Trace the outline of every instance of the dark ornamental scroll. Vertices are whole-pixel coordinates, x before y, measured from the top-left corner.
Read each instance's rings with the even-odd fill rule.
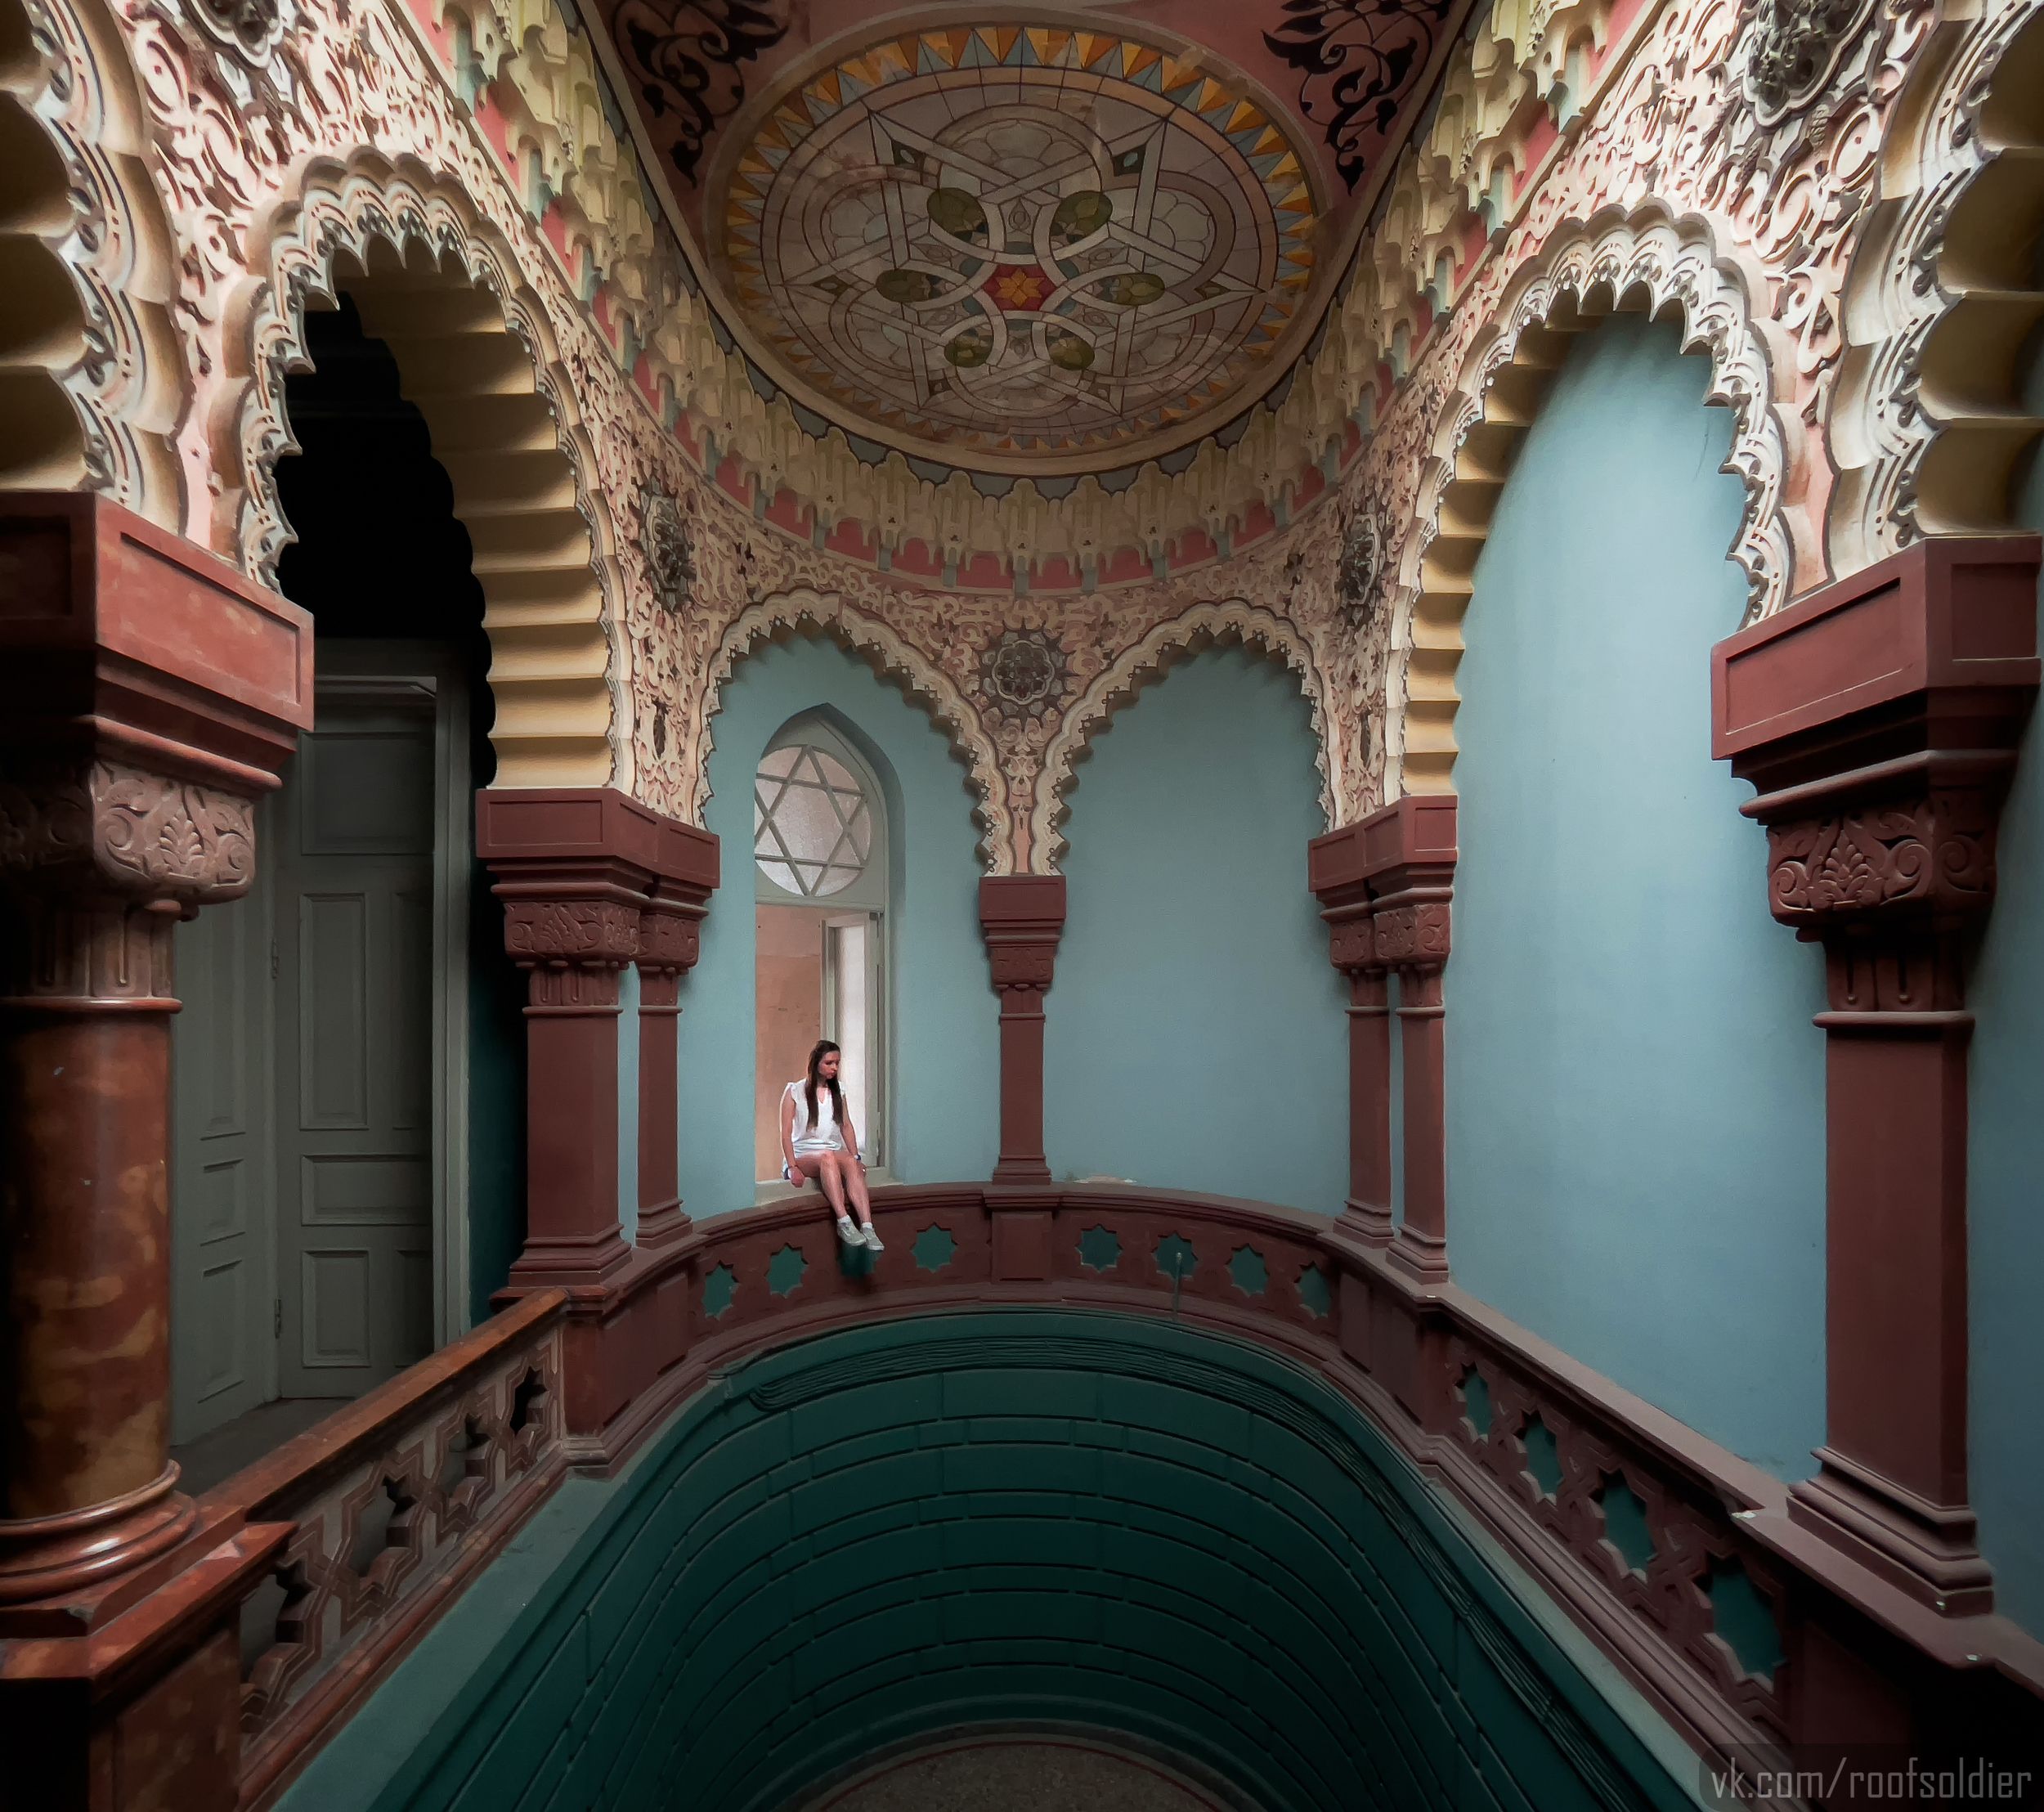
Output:
[[[679,176],[693,184],[709,137],[716,123],[735,112],[746,96],[742,65],[780,42],[788,30],[787,0],[622,0],[614,19],[615,41],[652,118],[672,131],[668,155]]]
[[[1409,87],[1423,69],[1435,41],[1437,25],[1449,13],[1454,0],[1284,0],[1284,23],[1263,37],[1267,48],[1303,74],[1298,100],[1305,118],[1321,126],[1341,175],[1351,191],[1365,173],[1371,155],[1390,129]]]

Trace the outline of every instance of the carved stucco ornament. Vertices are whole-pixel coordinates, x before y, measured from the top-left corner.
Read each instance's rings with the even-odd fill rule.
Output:
[[[675,496],[664,491],[649,491],[643,505],[642,551],[656,595],[670,616],[678,614],[691,601],[698,574],[692,538]]]
[[[1004,631],[984,653],[981,662],[982,683],[988,698],[1002,717],[1014,720],[1045,718],[1069,689],[1067,662],[1064,646],[1044,630]]]
[[[189,905],[234,898],[245,891],[254,876],[253,804],[245,797],[110,760],[69,765],[53,760],[0,779],[0,881],[61,870],[79,887],[142,899],[161,899]]]
[[[1878,11],[1879,0],[1752,0],[1741,47],[1741,86],[1759,123],[1768,127],[1808,106],[1827,91],[1832,76]]]
[[[185,0],[185,11],[213,42],[257,70],[268,65],[282,38],[285,24],[281,0]]]
[[[1337,599],[1343,617],[1351,628],[1362,629],[1370,621],[1383,571],[1384,537],[1377,520],[1367,508],[1359,507],[1344,530],[1337,576]]]

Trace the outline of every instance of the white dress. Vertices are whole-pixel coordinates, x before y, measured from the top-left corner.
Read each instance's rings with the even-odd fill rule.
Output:
[[[792,1147],[796,1158],[813,1157],[826,1151],[844,1151],[845,1147],[831,1091],[820,1084],[817,1090],[817,1116],[815,1126],[809,1125],[805,1079],[788,1083],[783,1093],[783,1103],[793,1102]],[[783,1180],[794,1181],[790,1167],[783,1163]]]

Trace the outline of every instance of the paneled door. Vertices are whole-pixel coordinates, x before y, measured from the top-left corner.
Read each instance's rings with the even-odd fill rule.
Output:
[[[320,684],[315,731],[304,740],[272,823],[278,984],[275,991],[278,1388],[285,1397],[355,1397],[431,1351],[434,1330],[436,951],[435,841],[438,760],[434,689],[429,682],[342,675]]]
[[[187,1442],[276,1396],[271,1228],[271,1179],[269,1094],[271,904],[267,870],[259,861],[252,892],[236,902],[207,907],[175,931],[176,986],[184,1006],[173,1018],[172,1218],[173,1280],[173,1440]],[[258,848],[265,846],[267,823],[258,823]]]

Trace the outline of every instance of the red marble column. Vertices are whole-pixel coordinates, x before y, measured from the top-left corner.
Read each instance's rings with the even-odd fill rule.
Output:
[[[1392,1259],[1421,1280],[1446,1276],[1445,1027],[1441,976],[1449,950],[1449,914],[1456,846],[1456,804],[1452,796],[1410,796],[1309,844],[1307,877],[1330,928],[1331,960],[1351,976],[1351,1192],[1341,1219],[1363,1244],[1389,1247]],[[1392,1207],[1390,1042],[1387,976],[1398,975],[1404,1163],[1402,1222],[1393,1231]]]
[[[1447,1276],[1445,1095],[1445,1029],[1442,972],[1448,953],[1450,906],[1444,880],[1431,887],[1407,889],[1378,901],[1374,922],[1378,961],[1398,975],[1403,1142],[1403,1216],[1392,1241],[1390,1258],[1419,1278],[1440,1280]],[[1414,896],[1423,892],[1428,897],[1414,904]]]
[[[1052,981],[1056,948],[1065,916],[1065,883],[1062,875],[986,877],[980,883],[979,913],[989,954],[993,983],[1000,999],[1001,1075],[999,1155],[992,1181],[1002,1183],[1048,1182],[1051,1177],[1043,1147],[1043,998]]]
[[[641,916],[639,957],[639,1245],[648,1249],[665,1247],[684,1239],[691,1226],[679,1192],[678,1029],[682,980],[699,953],[699,925],[707,895],[718,880],[716,844],[702,833],[708,845],[706,880],[685,884],[667,877],[659,882],[660,894]]]
[[[1825,946],[1829,1008],[1816,1021],[1827,1033],[1827,1437],[1817,1476],[1792,1488],[1791,1516],[1942,1612],[1967,1614],[1991,1606],[1992,1577],[1979,1552],[1967,1480],[1966,1054],[1972,1020],[1965,1010],[1964,956],[1992,902],[1999,808],[2036,688],[2037,538],[1929,541],[1842,581],[1713,650],[1714,751],[1759,789],[1743,810],[1767,827],[1769,897],[1777,919]]]
[[[174,1011],[170,934],[178,917],[244,892],[254,872],[253,810],[311,718],[309,620],[206,554],[108,503],[78,494],[0,496],[0,572],[7,576],[0,654],[0,1605],[86,1590],[168,1547],[191,1519],[168,1458],[168,1015]]]
[[[1308,847],[1308,881],[1330,930],[1330,961],[1349,980],[1349,1189],[1340,1218],[1364,1245],[1382,1247],[1393,1237],[1390,1014],[1386,970],[1377,959],[1368,882],[1369,850],[1364,823],[1360,822],[1314,840]]]
[[[218,1592],[149,1594],[195,1522],[168,1455],[170,1226],[168,1179],[172,935],[177,919],[244,893],[254,873],[253,810],[312,719],[310,619],[210,556],[104,500],[83,494],[0,494],[0,1796],[26,1791],[40,1812],[233,1804],[240,1687],[233,1633],[238,1596],[270,1551],[254,1545],[223,1574],[216,1553],[194,1563]]]
[[[489,790],[477,794],[477,853],[498,878],[494,890],[504,901],[506,950],[527,975],[527,1229],[524,1249],[512,1269],[514,1286],[601,1285],[630,1261],[620,1219],[618,1045],[621,970],[645,956],[654,975],[655,1020],[668,984],[659,977],[693,961],[695,923],[715,877],[716,841],[608,788]],[[656,1168],[669,1182],[662,1206],[679,1213],[671,1156]],[[665,1051],[656,1049],[656,1068],[673,1077],[671,1019]],[[655,1215],[656,1239],[672,1235],[671,1217]],[[642,951],[642,925],[652,926],[654,945]]]

